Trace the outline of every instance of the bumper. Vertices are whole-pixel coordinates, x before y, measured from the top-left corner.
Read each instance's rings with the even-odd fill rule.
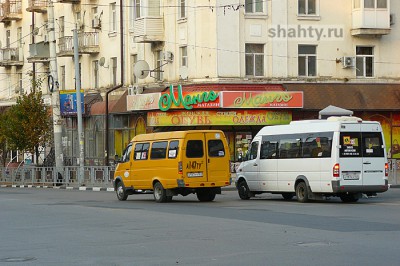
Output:
[[[357,192],[362,193],[366,193],[370,192],[381,193],[387,191],[389,187],[388,184],[388,180],[385,180],[385,184],[383,185],[361,185],[351,186],[353,185],[344,186],[340,185],[340,181],[332,181],[332,185],[333,193]]]

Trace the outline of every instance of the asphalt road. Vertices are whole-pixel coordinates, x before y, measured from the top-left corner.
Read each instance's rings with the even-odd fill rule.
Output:
[[[235,191],[223,191],[223,195],[217,195],[216,200],[208,203],[198,202],[195,195],[175,197],[172,203],[156,204],[151,195],[132,195],[124,202],[117,201],[114,192],[104,192],[26,188],[0,188],[0,265],[396,265],[400,265],[400,189],[392,189],[374,198],[362,199],[356,204],[343,204],[338,198],[304,204],[294,201],[284,201],[280,195],[264,194],[255,199],[244,201],[240,200]]]

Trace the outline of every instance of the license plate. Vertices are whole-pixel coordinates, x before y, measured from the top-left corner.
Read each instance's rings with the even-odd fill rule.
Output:
[[[203,177],[203,172],[191,172],[186,175],[189,177],[195,178],[198,177]]]
[[[360,173],[358,172],[344,172],[343,174],[342,172],[343,179],[346,180],[359,180],[360,178]]]

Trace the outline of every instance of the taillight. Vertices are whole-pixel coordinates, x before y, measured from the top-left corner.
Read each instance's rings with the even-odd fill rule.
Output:
[[[385,176],[388,177],[389,173],[389,167],[388,163],[385,163]]]
[[[338,177],[336,178],[340,177],[340,166],[338,163],[334,165],[333,170],[333,177]]]
[[[182,161],[179,161],[178,164],[178,174],[182,174],[183,172],[183,170]]]

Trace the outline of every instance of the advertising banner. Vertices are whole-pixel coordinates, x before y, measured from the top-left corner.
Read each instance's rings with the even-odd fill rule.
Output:
[[[61,115],[76,115],[77,113],[77,102],[76,91],[74,90],[60,90],[60,111]],[[82,114],[86,113],[85,112],[84,107],[84,99],[83,90],[81,90],[81,102]]]
[[[303,108],[303,92],[283,91],[224,91],[220,93],[222,94],[221,101],[221,107],[226,108]]]
[[[273,125],[286,124],[290,123],[292,119],[292,115],[291,111],[252,110],[242,110],[228,111],[209,110],[205,111],[176,111],[162,112],[156,111],[147,113],[147,126],[203,126],[226,125]]]
[[[159,107],[158,102],[161,96],[161,93],[150,93],[146,94],[128,95],[127,96],[127,109],[128,111],[137,110],[157,110]]]

